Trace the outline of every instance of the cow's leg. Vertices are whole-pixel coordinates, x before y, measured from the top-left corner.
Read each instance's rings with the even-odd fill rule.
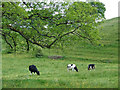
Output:
[[[69,71],[69,69],[67,68],[68,73]]]
[[[95,70],[95,66],[93,66],[94,71]]]
[[[74,71],[74,68],[72,68],[72,71]]]
[[[32,75],[32,72],[29,74]]]
[[[34,74],[35,76],[35,71]]]

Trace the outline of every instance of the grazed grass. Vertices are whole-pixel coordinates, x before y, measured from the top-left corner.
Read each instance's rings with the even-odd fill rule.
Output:
[[[104,87],[106,88],[110,87],[114,88],[117,87],[118,79],[118,68],[116,63],[105,63],[90,61],[89,60],[87,61],[76,59],[78,58],[71,60],[66,59],[62,60],[52,60],[45,57],[46,58],[35,58],[25,57],[22,55],[13,56],[15,55],[9,55],[9,59],[3,55],[3,61],[4,59],[3,66],[3,87],[11,87],[9,88],[16,87],[31,88],[35,86],[37,88],[56,88],[54,87],[65,88],[76,88],[96,88]],[[31,76],[29,71],[28,70],[28,65],[32,65],[30,64],[35,64],[38,68],[40,71],[41,76],[33,75]],[[78,66],[79,72],[68,72],[66,68],[66,67],[68,63],[74,63]],[[96,65],[96,69],[91,71],[88,71],[87,69],[87,65],[90,63],[95,63]],[[11,57],[13,58],[10,58]]]
[[[65,48],[64,51],[54,50],[43,49],[44,56],[40,58],[35,58],[31,53],[15,54],[3,54],[2,57],[2,65],[3,75],[2,77],[3,81],[3,85],[2,83],[3,88],[53,88],[117,88],[118,86],[118,45],[117,39],[118,41],[117,32],[118,32],[117,25],[117,18],[110,20],[101,25],[103,27],[101,30],[101,34],[102,38],[101,42],[105,45],[103,46],[91,46],[90,44],[86,43],[85,45],[78,42],[78,45],[75,45],[71,47]],[[40,72],[40,76],[36,75],[31,76],[28,67],[32,64],[36,65],[38,69]],[[70,64],[68,63],[73,63],[77,65],[79,72],[71,72],[73,71],[68,72],[67,69],[67,64]],[[96,65],[96,69],[94,70],[89,71],[88,72],[87,67],[89,63],[93,63]],[[51,55],[62,55],[63,57],[64,58],[54,60],[47,57]]]

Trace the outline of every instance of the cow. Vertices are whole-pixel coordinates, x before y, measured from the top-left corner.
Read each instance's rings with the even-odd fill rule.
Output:
[[[88,66],[88,70],[95,69],[95,64],[89,64]]]
[[[68,72],[70,70],[74,71],[75,69],[77,73],[78,71],[78,69],[75,64],[68,64],[67,67]]]
[[[38,76],[39,74],[40,76],[40,74],[38,70],[35,65],[30,65],[29,68],[30,73],[31,71],[31,76],[33,71],[35,75],[36,72]]]

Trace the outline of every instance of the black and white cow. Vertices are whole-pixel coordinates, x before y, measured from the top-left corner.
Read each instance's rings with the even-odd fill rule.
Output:
[[[31,71],[31,76],[33,71],[35,75],[36,72],[38,76],[39,74],[40,76],[40,74],[38,70],[35,65],[30,65],[29,68],[30,73]]]
[[[67,67],[68,72],[70,70],[74,71],[75,69],[77,73],[78,71],[78,69],[75,64],[68,64]]]
[[[89,64],[88,66],[88,70],[95,69],[95,64]]]

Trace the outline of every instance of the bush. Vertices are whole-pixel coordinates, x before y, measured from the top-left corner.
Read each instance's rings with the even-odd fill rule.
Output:
[[[35,51],[35,57],[39,58],[43,56],[43,53],[41,49],[39,48],[38,47]]]

